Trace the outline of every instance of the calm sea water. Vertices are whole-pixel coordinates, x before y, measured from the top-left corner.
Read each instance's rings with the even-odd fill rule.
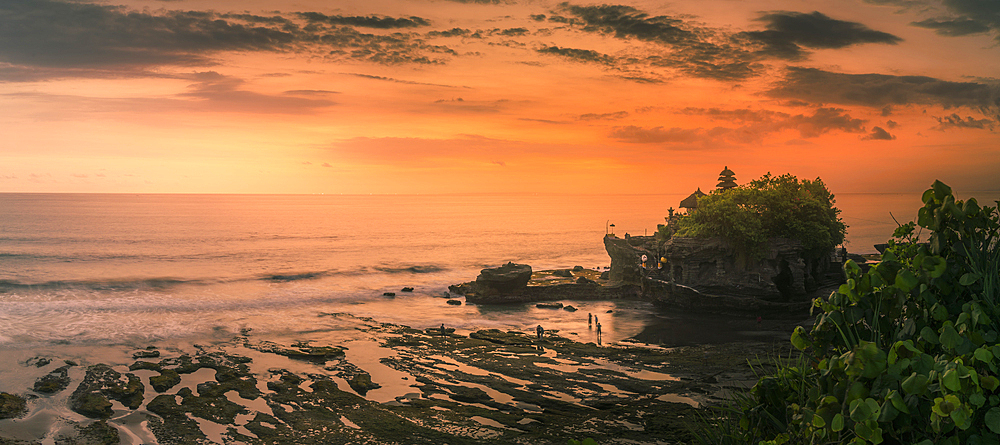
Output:
[[[612,222],[618,235],[652,233],[667,211],[687,195],[594,196],[580,195],[436,195],[432,196],[0,194],[0,348],[28,348],[42,344],[109,344],[212,335],[226,336],[248,327],[259,333],[292,333],[316,329],[316,314],[342,312],[420,328],[445,324],[463,329],[492,328],[529,329],[540,323],[591,341],[585,320],[588,312],[601,314],[607,340],[631,337],[658,318],[655,308],[640,302],[578,302],[581,312],[541,310],[531,305],[504,307],[446,305],[443,296],[448,285],[474,279],[481,268],[512,261],[531,264],[536,270],[577,266],[600,269],[609,264],[601,239]],[[919,194],[847,194],[836,197],[849,227],[848,248],[857,253],[873,252],[872,244],[886,241],[895,226],[890,211],[901,223],[912,219],[920,205]],[[975,194],[983,203],[998,198],[998,192]],[[414,293],[399,292],[404,285],[416,288]],[[382,297],[383,292],[396,292],[396,298]]]

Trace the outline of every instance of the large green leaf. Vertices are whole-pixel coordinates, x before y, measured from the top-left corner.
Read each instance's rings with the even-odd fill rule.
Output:
[[[968,286],[974,283],[981,278],[981,275],[977,273],[966,273],[960,278],[959,283],[963,286]]]
[[[950,321],[946,321],[940,335],[939,339],[942,345],[947,348],[953,350],[957,347],[961,339],[958,333],[954,328]]]
[[[985,417],[985,423],[989,430],[996,434],[1000,434],[1000,408],[996,407],[992,407],[986,414]]]

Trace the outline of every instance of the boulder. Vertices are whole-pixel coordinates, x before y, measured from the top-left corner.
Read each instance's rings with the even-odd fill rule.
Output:
[[[361,396],[365,396],[368,391],[375,389],[381,388],[381,385],[372,382],[370,374],[362,372],[357,374],[347,382],[350,387]]]
[[[70,397],[69,404],[71,409],[76,412],[92,418],[106,418],[112,415],[111,403],[109,399],[118,401],[130,409],[137,409],[142,403],[144,396],[144,386],[139,378],[133,374],[121,374],[105,364],[98,364],[89,367],[83,381]]]
[[[70,378],[68,376],[69,365],[65,365],[52,371],[48,374],[40,378],[34,383],[33,390],[40,393],[49,394],[55,393],[67,388],[70,382]]]
[[[0,419],[5,419],[18,417],[24,414],[27,410],[26,400],[22,397],[4,392],[5,393],[0,393]]]
[[[170,369],[163,369],[159,376],[151,376],[149,379],[151,386],[158,392],[164,392],[168,390],[181,382],[180,376],[176,370]]]
[[[450,299],[446,301],[447,304],[452,305],[462,305],[462,301],[460,300],[454,299]]]
[[[477,285],[501,293],[509,293],[518,291],[525,288],[532,275],[531,265],[517,264],[510,262],[497,268],[487,268],[482,270],[476,281]]]

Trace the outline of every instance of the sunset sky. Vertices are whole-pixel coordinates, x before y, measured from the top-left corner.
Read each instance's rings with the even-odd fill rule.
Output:
[[[606,3],[517,0],[222,1],[218,0],[0,1],[0,192],[332,193],[472,193],[487,192],[682,193],[714,187],[719,170],[728,165],[741,183],[769,172],[824,179],[834,193],[922,191],[938,178],[959,190],[998,190],[1000,181],[1000,0],[783,0],[615,1]]]

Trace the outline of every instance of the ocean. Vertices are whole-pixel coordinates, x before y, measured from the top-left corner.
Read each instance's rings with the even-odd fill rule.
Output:
[[[317,314],[345,313],[423,329],[443,324],[463,330],[488,328],[532,330],[538,323],[584,341],[594,341],[585,321],[589,312],[600,315],[606,342],[632,337],[653,324],[669,324],[678,330],[704,328],[704,320],[663,312],[642,301],[569,302],[582,309],[577,313],[539,309],[530,304],[500,307],[446,304],[447,285],[474,280],[480,269],[512,261],[529,264],[536,270],[579,267],[602,269],[610,264],[601,239],[610,229],[620,236],[651,234],[685,195],[558,195],[536,194],[459,195],[267,195],[49,194],[7,194],[0,194],[0,350],[28,349],[60,345],[139,345],[177,338],[228,338],[244,329],[258,333],[288,335],[333,327]],[[840,194],[836,200],[848,229],[847,249],[857,253],[874,253],[873,245],[887,240],[898,222],[913,220],[920,205],[920,194]],[[973,193],[983,204],[999,198],[1000,192]]]

